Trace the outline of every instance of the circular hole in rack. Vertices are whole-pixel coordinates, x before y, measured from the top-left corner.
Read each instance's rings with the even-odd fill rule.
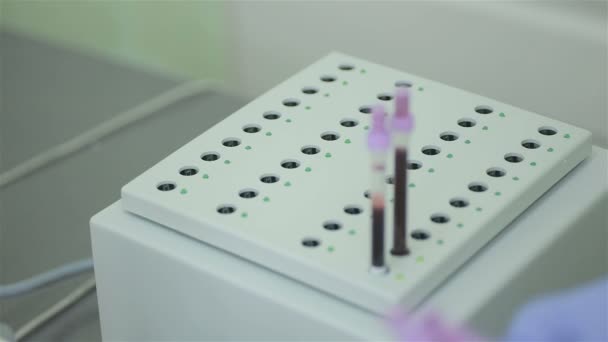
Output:
[[[362,213],[363,209],[361,207],[354,205],[349,205],[344,207],[344,212],[351,215],[357,215],[361,213]]]
[[[347,118],[340,121],[340,124],[345,127],[354,127],[358,125],[358,121],[353,119]]]
[[[247,133],[256,133],[260,131],[261,131],[261,126],[253,124],[248,124],[250,125],[246,125],[243,127],[243,131]]]
[[[538,132],[543,135],[551,136],[557,134],[557,129],[554,128],[549,126],[543,126],[538,129]]]
[[[366,105],[367,106],[362,106],[359,108],[359,112],[363,113],[364,114],[370,114],[372,112],[372,108],[371,107]]]
[[[429,145],[428,146],[424,146],[421,150],[423,154],[428,155],[438,155],[441,151],[440,147]]]
[[[183,176],[192,176],[197,174],[198,173],[198,169],[197,168],[192,166],[187,166],[189,167],[184,167],[179,170],[179,174]]]
[[[170,191],[175,189],[177,185],[173,182],[165,181],[167,182],[162,182],[157,185],[157,189],[164,192]]]
[[[342,63],[344,64],[340,64],[338,68],[341,70],[346,71],[350,71],[354,69],[355,68],[354,65],[347,63]]]
[[[524,158],[522,155],[515,153],[509,153],[504,156],[504,158],[505,160],[512,163],[518,163],[524,160]]]
[[[242,142],[238,139],[236,138],[227,138],[222,141],[222,145],[226,146],[227,147],[235,147],[240,145],[241,143]]]
[[[302,93],[310,95],[315,94],[319,91],[318,88],[312,87],[306,87],[302,88]]]
[[[473,182],[468,185],[468,189],[474,192],[483,192],[487,191],[488,187],[486,184],[479,182]]]
[[[426,240],[430,238],[430,233],[427,232],[423,230],[417,230],[419,229],[415,230],[409,235],[414,239],[419,240]]]
[[[293,159],[282,160],[281,165],[282,167],[288,169],[294,169],[299,167],[300,166],[300,162],[294,159]]]
[[[387,184],[393,185],[394,183],[394,177],[392,176],[387,176],[385,180]]]
[[[323,223],[323,228],[327,230],[334,231],[338,230],[342,228],[342,224],[337,221],[327,221]]]
[[[367,189],[364,193],[364,197],[368,199],[371,198],[371,192],[368,190]]]
[[[459,126],[469,128],[469,127],[473,127],[476,125],[476,121],[470,118],[461,118],[463,119],[459,119],[457,123],[458,123]]]
[[[274,111],[268,111],[270,112],[265,112],[263,115],[264,118],[270,120],[275,120],[280,118],[281,116],[282,115],[278,112]]]
[[[475,107],[475,112],[476,112],[480,114],[489,114],[493,112],[493,108],[489,106],[484,105],[480,105],[480,106]]]
[[[497,167],[493,167],[486,170],[487,175],[491,176],[492,177],[502,177],[506,175],[506,171],[504,169]]]
[[[269,184],[278,182],[280,179],[281,178],[277,175],[271,174],[265,174],[261,176],[260,179],[261,182]]]
[[[338,140],[340,136],[338,133],[334,132],[325,132],[321,134],[321,138],[324,140],[329,141],[333,141]]]
[[[410,170],[417,170],[421,168],[422,168],[423,164],[419,161],[413,160],[409,161],[408,161],[407,165],[407,169]]]
[[[219,153],[215,152],[207,152],[200,156],[203,161],[215,161],[219,159],[220,157]]]
[[[224,204],[217,207],[217,212],[221,214],[231,214],[235,212],[236,211],[236,207],[232,205],[226,204]]]
[[[377,98],[382,101],[389,101],[393,99],[393,96],[390,94],[386,93],[382,93],[377,95]]]
[[[411,82],[407,81],[399,81],[395,82],[395,84],[396,87],[400,87],[409,88],[413,86],[413,84]]]
[[[337,80],[337,77],[336,77],[332,75],[324,75],[319,79],[324,82],[333,82]]]
[[[532,139],[528,139],[523,141],[522,141],[521,145],[526,148],[529,149],[536,149],[540,147],[541,146],[540,142],[537,141]]]
[[[289,107],[294,107],[299,105],[300,104],[300,100],[293,98],[289,98],[282,101],[283,105]]]
[[[459,197],[455,197],[457,198],[451,198],[449,202],[451,206],[458,208],[463,208],[468,206],[469,205],[469,201],[467,199]]]
[[[459,137],[459,135],[457,133],[448,131],[449,132],[444,132],[440,134],[440,138],[445,141],[454,141],[458,139]]]
[[[258,191],[254,189],[244,189],[240,191],[239,192],[239,196],[242,198],[251,199],[249,198],[254,198],[258,196]]]
[[[318,247],[321,243],[322,242],[318,239],[314,238],[304,238],[301,243],[302,243],[303,246],[310,248]]]
[[[301,152],[308,155],[314,155],[319,153],[320,152],[320,148],[316,146],[309,145],[301,148]]]
[[[449,216],[447,214],[441,213],[435,213],[430,216],[430,220],[435,223],[443,224],[449,222],[450,220]]]

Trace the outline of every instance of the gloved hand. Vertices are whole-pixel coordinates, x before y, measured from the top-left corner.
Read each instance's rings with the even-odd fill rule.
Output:
[[[608,341],[608,278],[604,278],[589,285],[544,297],[527,304],[515,317],[509,330],[506,340],[510,342],[531,341],[537,342],[554,341],[586,341],[593,342]]]
[[[433,313],[422,317],[416,317],[413,315],[409,315],[399,309],[389,315],[388,320],[397,341],[408,342],[478,342],[483,341],[471,331],[465,327],[450,325],[437,314]]]
[[[585,286],[543,297],[528,304],[515,316],[504,342],[557,342],[561,341],[594,342],[608,342],[608,277]],[[421,317],[417,317],[398,310],[389,315],[389,323],[398,341],[409,342],[460,342],[483,341],[480,337],[467,327],[450,325],[437,314],[433,314]]]

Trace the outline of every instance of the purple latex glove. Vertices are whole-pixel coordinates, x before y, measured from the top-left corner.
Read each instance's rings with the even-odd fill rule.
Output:
[[[586,341],[593,342],[608,341],[608,278],[604,278],[589,285],[538,299],[527,305],[517,314],[510,328],[506,341],[514,342],[527,341],[541,342],[550,341]]]
[[[400,310],[396,310],[388,315],[388,322],[395,336],[397,341],[408,342],[481,342],[482,340],[466,327],[453,325],[448,323],[437,314],[433,313],[421,317],[417,317],[408,314]]]

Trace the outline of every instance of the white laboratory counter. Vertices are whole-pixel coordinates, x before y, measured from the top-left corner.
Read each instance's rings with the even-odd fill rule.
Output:
[[[377,340],[390,338],[390,332],[381,317],[251,262],[124,211],[118,201],[91,219],[93,249],[103,338],[107,340],[278,340],[341,340],[350,339]],[[591,156],[567,175],[427,297],[416,310],[420,312],[428,310],[438,311],[454,322],[464,322],[490,338],[500,336],[519,307],[536,295],[548,291],[574,286],[608,272],[607,217],[606,207],[608,196],[607,174],[608,151],[594,146]]]

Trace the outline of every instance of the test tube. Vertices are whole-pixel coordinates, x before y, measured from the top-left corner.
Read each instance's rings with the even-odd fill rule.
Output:
[[[413,129],[413,118],[409,110],[410,95],[409,90],[402,88],[397,88],[395,98],[395,114],[392,121],[392,129],[393,139],[395,146],[395,163],[394,184],[395,188],[394,209],[393,246],[390,253],[397,256],[402,256],[410,254],[407,245],[407,151],[409,139],[409,135]]]
[[[371,184],[370,193],[372,205],[372,223],[371,256],[371,267],[370,272],[377,274],[385,274],[388,270],[385,264],[384,240],[385,186],[384,182],[387,155],[390,145],[390,136],[385,126],[385,113],[384,109],[381,105],[373,106],[372,113],[372,126],[368,138],[368,145],[371,155]]]

